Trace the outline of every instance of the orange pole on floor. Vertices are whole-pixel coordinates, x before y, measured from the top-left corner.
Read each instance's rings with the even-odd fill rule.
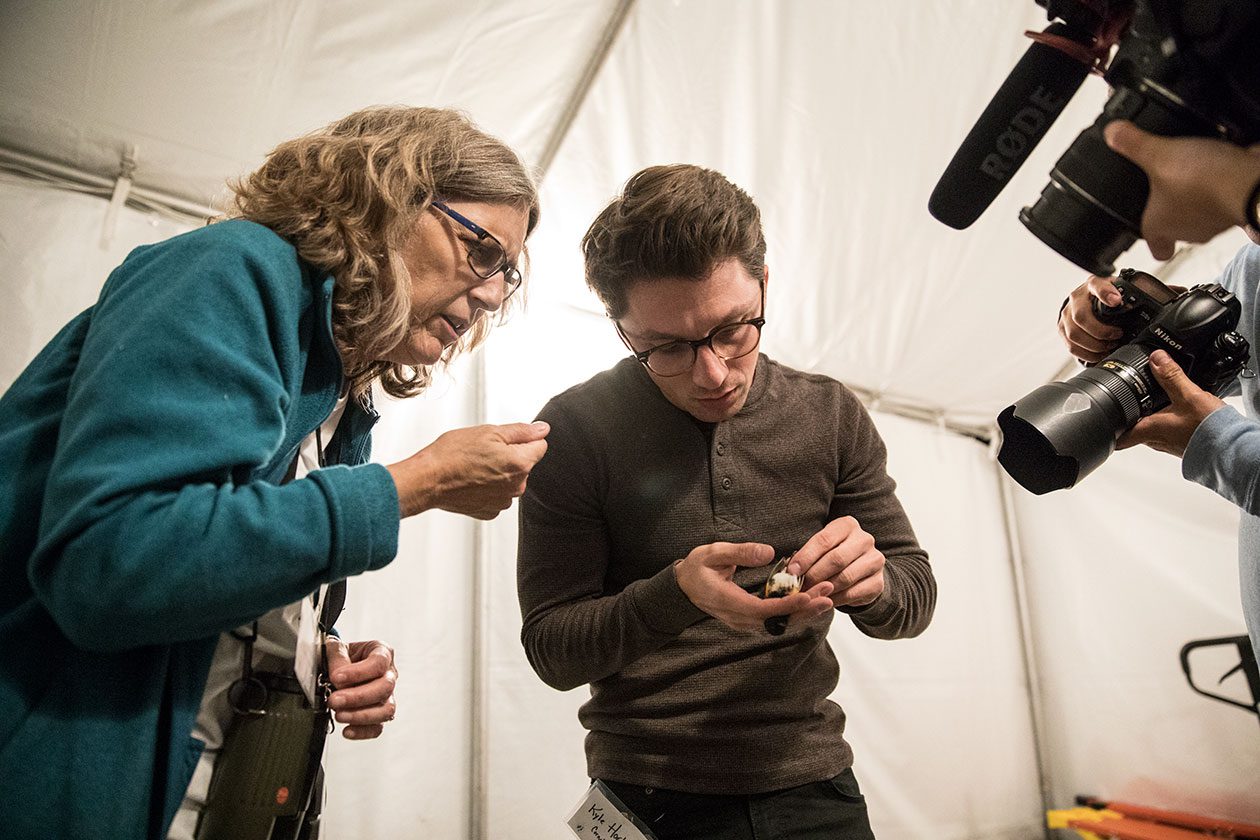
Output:
[[[1093,836],[1110,840],[1206,840],[1210,836],[1195,830],[1136,819],[1122,818],[1097,820],[1087,819],[1068,819],[1067,827],[1083,832],[1087,832]]]
[[[1099,807],[1137,819],[1204,832],[1211,832],[1214,836],[1238,840],[1260,840],[1260,825],[1232,821],[1185,812],[1164,810],[1130,803],[1097,800],[1090,798],[1080,798],[1080,804],[1095,807]]]

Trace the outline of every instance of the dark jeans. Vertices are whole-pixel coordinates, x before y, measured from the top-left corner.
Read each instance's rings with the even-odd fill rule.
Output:
[[[835,778],[768,793],[745,795],[706,795],[640,787],[604,780],[606,784],[637,817],[645,823],[660,840],[874,840],[864,799],[851,769],[847,769]]]

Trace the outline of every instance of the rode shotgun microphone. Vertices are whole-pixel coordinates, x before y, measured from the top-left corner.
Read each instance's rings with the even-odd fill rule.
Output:
[[[1017,63],[964,140],[932,192],[928,205],[931,216],[954,229],[963,229],[971,225],[993,201],[1056,120],[1095,65],[1092,35],[1083,36],[1065,24],[1054,23],[1041,33],[1028,33],[1036,40]]]

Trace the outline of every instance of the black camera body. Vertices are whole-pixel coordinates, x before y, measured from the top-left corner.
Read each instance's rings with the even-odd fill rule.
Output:
[[[1100,115],[1069,147],[1051,170],[1050,181],[1035,204],[1022,210],[1019,218],[1038,238],[1084,269],[1103,277],[1114,273],[1114,260],[1140,237],[1140,222],[1150,189],[1144,171],[1106,146],[1102,130],[1113,120],[1125,119],[1156,135],[1213,137],[1244,146],[1260,140],[1260,4],[1249,0],[1137,0],[1116,52],[1103,76],[1113,89]],[[1051,15],[1088,25],[1096,15],[1098,4],[1071,0],[1038,0]]]
[[[1122,304],[1110,308],[1095,299],[1094,310],[1098,319],[1123,330],[1122,346],[1100,364],[1100,368],[1118,370],[1123,363],[1112,359],[1124,352],[1126,345],[1134,345],[1143,353],[1142,368],[1144,381],[1151,385],[1140,402],[1140,416],[1145,416],[1166,406],[1169,400],[1152,377],[1146,376],[1145,357],[1158,348],[1167,351],[1196,385],[1208,392],[1222,394],[1242,370],[1249,358],[1249,342],[1234,330],[1240,317],[1241,307],[1235,296],[1218,284],[1204,284],[1178,294],[1150,274],[1132,269],[1123,269],[1113,283],[1122,296]]]
[[[1165,349],[1196,385],[1208,392],[1223,394],[1246,365],[1250,350],[1247,340],[1235,331],[1242,309],[1236,297],[1218,284],[1204,284],[1178,294],[1147,273],[1124,269],[1114,282],[1124,301],[1116,308],[1094,305],[1097,317],[1124,330],[1121,346],[1103,360],[1069,380],[1041,386],[1001,412],[997,420],[1004,436],[997,460],[1020,485],[1037,495],[1072,486],[1109,457],[1119,436],[1142,418],[1167,406],[1170,402],[1149,366],[1150,353]]]

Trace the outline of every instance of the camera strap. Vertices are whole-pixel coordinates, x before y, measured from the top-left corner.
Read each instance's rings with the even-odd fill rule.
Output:
[[[322,632],[331,633],[336,621],[343,611],[346,598],[347,580],[343,579],[329,585],[323,594],[322,605],[319,611],[319,625]],[[321,428],[317,427],[315,431],[318,463],[320,468],[327,466],[326,453],[323,445]],[[296,457],[291,470],[296,471]],[[323,668],[326,674],[326,656]]]
[[[299,604],[296,648],[294,654],[294,671],[312,708],[323,710],[332,688],[328,676],[326,642],[344,606],[346,585],[343,579],[332,584],[321,586]],[[320,469],[327,465],[321,428],[315,429],[316,459]]]
[[[268,695],[267,687],[261,680],[254,676],[252,659],[254,643],[258,638],[258,621],[253,621],[250,635],[242,635],[234,630],[228,633],[241,642],[243,651],[241,676],[229,687],[227,696],[229,705],[236,715],[259,715],[264,713]]]

